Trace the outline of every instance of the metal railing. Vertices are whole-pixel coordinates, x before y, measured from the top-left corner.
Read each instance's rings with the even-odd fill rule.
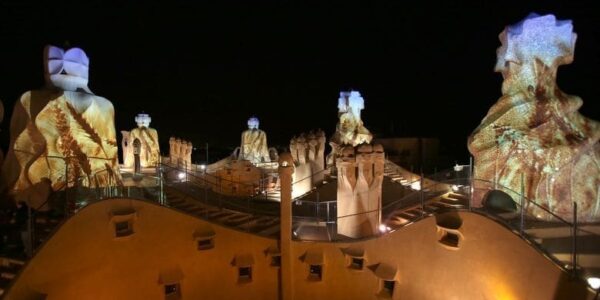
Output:
[[[262,195],[274,189],[261,182],[252,184],[220,178],[212,174],[164,164],[158,164],[156,176],[140,174],[124,174],[122,179],[109,181],[105,186],[83,186],[80,177],[70,178],[55,193],[54,197],[47,200],[43,204],[29,210],[30,220],[29,226],[32,249],[37,248],[41,243],[35,224],[36,214],[54,201],[51,205],[61,221],[86,205],[105,198],[124,197],[151,201],[187,212],[212,222],[216,222],[239,230],[272,237],[278,233],[279,219],[279,203],[266,200]],[[463,166],[462,170],[451,169],[433,174],[434,179],[418,175],[408,176],[407,193],[397,199],[369,209],[362,213],[365,218],[381,222],[377,226],[387,223],[394,214],[412,208],[419,208],[421,213],[405,224],[391,229],[393,231],[438,212],[428,210],[428,205],[451,193],[458,194],[466,200],[462,206],[446,209],[467,210],[490,217],[507,227],[565,270],[576,276],[586,274],[590,271],[579,265],[579,258],[600,246],[600,236],[594,224],[577,224],[577,203],[573,203],[573,221],[566,220],[533,199],[525,198],[523,190],[518,192],[494,182],[472,178],[471,166]],[[323,174],[317,173],[295,180],[291,186],[305,186],[309,180],[309,190],[293,200],[292,219],[295,239],[338,242],[345,242],[358,240],[338,234],[338,224],[346,218],[356,217],[361,214],[339,215],[335,185],[322,184],[315,188],[314,175],[323,175],[329,170],[322,170]],[[501,210],[487,205],[483,200],[493,190],[502,192],[510,197],[515,207],[511,210]],[[189,204],[199,207],[197,214],[191,208],[177,207],[165,199],[165,189],[176,192]],[[235,196],[230,192],[231,187],[246,189],[250,192],[250,196]],[[122,185],[127,180],[138,182],[146,181],[152,183],[145,185]],[[311,229],[312,234],[300,236],[298,230],[302,227]],[[375,230],[372,236],[366,236],[359,239],[369,239],[388,232]],[[108,176],[109,170],[101,170],[99,176]],[[419,183],[419,189],[412,187],[415,182]],[[392,164],[387,164],[387,168],[397,168]],[[407,172],[399,167],[398,172]]]
[[[372,235],[356,239],[337,234],[337,224],[344,216],[316,213],[324,208],[318,203],[309,203],[313,208],[306,210],[310,214],[294,212],[293,219],[295,238],[301,240],[346,242],[373,238],[408,225],[441,211],[454,210],[472,211],[490,218],[500,223],[528,242],[536,249],[574,277],[583,275],[588,276],[593,270],[578,262],[583,255],[600,255],[600,224],[577,224],[577,203],[573,203],[571,221],[565,219],[535,200],[524,197],[524,190],[516,191],[494,182],[471,178],[472,170],[470,165],[459,165],[460,168],[454,168],[435,173],[429,176],[409,175],[403,176],[408,180],[404,183],[409,193],[396,200],[383,204],[381,210],[381,224],[384,228],[382,232],[374,231]],[[514,206],[514,210],[502,210],[491,207],[481,200],[492,190],[500,191],[509,196]],[[395,228],[385,228],[387,222],[399,212],[408,210],[421,212],[404,224]],[[455,194],[463,199],[460,205],[439,210],[431,210],[431,204],[439,200],[445,195],[450,195]],[[313,234],[303,235],[298,233],[298,228],[318,225],[327,224],[325,228],[326,234]],[[397,167],[399,172],[408,172],[392,164],[387,164],[387,170]],[[414,182],[419,182],[419,189],[408,189]],[[339,205],[334,201],[326,203],[329,208]],[[373,213],[368,210],[362,213],[366,216]],[[595,266],[596,271],[600,266]]]

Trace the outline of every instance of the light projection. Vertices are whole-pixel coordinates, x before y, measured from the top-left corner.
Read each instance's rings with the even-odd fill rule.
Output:
[[[502,44],[497,53],[496,71],[503,75],[502,96],[490,109],[487,115],[469,138],[468,146],[475,159],[474,178],[488,180],[520,192],[522,174],[525,196],[565,219],[572,220],[574,201],[578,204],[578,221],[600,221],[599,195],[600,179],[600,124],[581,115],[578,111],[583,101],[578,97],[563,93],[556,84],[557,67],[573,62],[576,37],[570,20],[558,20],[552,15],[531,14],[519,23],[506,27],[499,37]],[[543,210],[530,205],[526,208],[535,216],[544,219],[553,219]]]
[[[247,160],[254,164],[265,163],[271,161],[267,141],[267,137],[264,131],[259,129],[259,119],[255,117],[252,117],[247,120],[248,129],[242,133],[241,140],[241,144],[238,159]]]
[[[124,161],[124,166],[129,168],[134,167],[135,162],[134,155],[135,152],[133,148],[135,139],[139,140],[140,144],[139,154],[140,160],[140,165],[142,168],[153,167],[157,165],[159,161],[160,150],[159,145],[158,134],[156,130],[149,127],[152,119],[148,114],[140,113],[135,118],[138,127],[129,132],[123,131],[123,137],[124,141],[122,143],[123,147],[122,150]]]
[[[332,151],[327,158],[327,164],[332,166],[335,162],[335,158],[339,150],[342,145],[349,145],[356,146],[365,143],[370,143],[372,139],[372,135],[366,127],[364,127],[361,117],[361,112],[364,108],[364,100],[358,91],[352,91],[348,92],[340,92],[340,96],[338,100],[338,116],[339,120],[336,126],[336,131],[330,141],[330,146],[332,147]]]
[[[89,59],[83,50],[76,48],[65,50],[52,46],[47,46],[44,51],[46,88],[25,92],[16,103],[12,116],[10,131],[11,139],[7,156],[7,160],[2,169],[3,187],[9,189],[21,199],[29,202],[32,189],[39,185],[50,185],[55,191],[70,186],[100,187],[120,183],[120,176],[118,168],[116,136],[114,122],[114,108],[109,100],[93,94],[87,86],[88,78]]]

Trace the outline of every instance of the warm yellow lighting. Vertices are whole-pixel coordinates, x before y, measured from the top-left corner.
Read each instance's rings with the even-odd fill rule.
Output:
[[[421,190],[421,185],[419,181],[414,181],[416,182],[411,183],[411,187],[412,189],[417,191]]]
[[[388,227],[384,224],[380,224],[379,227],[379,231],[382,233],[384,233],[388,231],[389,227]]]
[[[492,299],[505,300],[510,300],[517,299],[512,293],[509,287],[506,285],[502,283],[496,282],[497,283],[493,285],[493,293],[495,297],[495,298]]]
[[[600,287],[600,278],[596,277],[589,277],[587,280],[588,284],[595,290],[598,290]]]

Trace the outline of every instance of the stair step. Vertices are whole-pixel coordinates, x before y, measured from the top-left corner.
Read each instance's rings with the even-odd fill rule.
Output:
[[[450,207],[446,204],[442,203],[435,201],[437,202],[432,202],[427,205],[429,205],[434,206],[440,208],[448,208]]]
[[[233,219],[233,220],[241,216],[243,216],[243,214],[236,213],[234,212],[230,212],[230,213],[222,215],[218,215],[220,216],[216,217],[216,221],[221,222],[225,222]]]
[[[459,199],[454,198],[449,195],[450,194],[446,194],[442,196],[441,199],[446,201],[450,203],[454,203],[461,202],[461,200]]]
[[[469,199],[470,198],[466,195],[460,193],[454,192],[450,192],[448,195],[448,196],[458,200],[463,200],[468,201]]]
[[[577,254],[577,260],[578,266],[585,268],[600,268],[600,254]],[[571,257],[572,259],[571,253],[552,253],[555,257],[566,264],[571,262]]]
[[[0,265],[4,266],[11,265],[24,266],[25,262],[25,261],[20,260],[12,258],[2,257],[0,257]]]
[[[413,219],[417,216],[416,215],[405,212],[401,212],[393,215],[395,216],[393,217],[398,217],[404,219],[411,220],[409,219]]]
[[[12,272],[0,272],[0,278],[3,278],[11,280],[16,276],[16,274]]]
[[[404,217],[395,216],[391,221],[390,223],[392,223],[397,226],[400,226],[410,222],[410,219],[402,218]],[[387,225],[390,227],[392,227],[388,225],[389,224],[385,224]]]
[[[225,224],[229,226],[233,226],[237,227],[247,223],[252,219],[252,217],[248,215],[243,218],[229,219],[225,221]]]
[[[176,205],[177,208],[181,210],[186,210],[186,211],[195,207],[196,207],[195,205],[187,203],[184,204]]]
[[[420,216],[426,214],[424,211],[419,208],[415,208],[411,209],[403,212],[408,213],[409,213],[415,216]]]
[[[458,201],[450,199],[443,198],[439,200],[439,202],[456,208],[457,207],[463,207],[465,204],[460,201]]]
[[[433,204],[426,204],[425,206],[425,210],[428,211],[434,212],[440,209],[440,207],[432,205]]]
[[[212,212],[208,214],[207,215],[208,218],[212,219],[219,218],[223,216],[231,214],[231,212],[225,211],[221,211],[217,210],[217,211]]]

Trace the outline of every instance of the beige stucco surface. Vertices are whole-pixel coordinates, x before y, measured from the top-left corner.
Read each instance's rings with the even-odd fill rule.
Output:
[[[33,299],[32,291],[49,295],[47,299],[164,299],[163,287],[159,282],[160,272],[179,268],[183,276],[181,283],[182,299],[278,299],[278,268],[270,266],[271,259],[264,251],[277,245],[277,241],[217,226],[176,211],[141,201],[113,199],[92,204],[67,221],[30,262],[16,280],[6,299]],[[469,213],[460,213],[462,238],[458,250],[450,250],[439,245],[435,218],[431,217],[381,237],[354,243],[329,243],[293,242],[291,251],[293,299],[376,299],[382,282],[368,267],[378,263],[397,268],[394,299],[585,299],[585,286],[570,281],[557,267],[510,231],[483,216]],[[135,210],[134,235],[121,240],[115,239],[111,214],[125,209]],[[253,256],[252,283],[237,283],[237,268],[231,264],[235,256],[249,254]],[[323,281],[308,281],[308,264],[301,259],[308,252],[323,254]],[[208,225],[215,233],[215,249],[202,251],[197,250],[193,233],[206,230]],[[347,269],[348,259],[341,250],[348,247],[364,250],[365,268],[361,271]]]
[[[160,273],[177,267],[182,271],[181,290],[184,299],[276,299],[278,290],[277,273],[279,269],[269,266],[270,258],[263,253],[268,247],[277,245],[277,241],[251,235],[214,225],[185,214],[149,203],[133,200],[106,200],[86,207],[64,225],[28,264],[6,299],[27,299],[31,289],[48,295],[48,299],[164,299],[163,287],[159,282]],[[111,213],[124,208],[133,208],[137,215],[134,221],[134,235],[121,240],[115,239]],[[237,254],[251,254],[254,259],[252,283],[237,284],[237,268],[231,264]],[[194,232],[206,230],[208,225],[215,231],[215,247],[210,250],[198,251],[194,236]]]

